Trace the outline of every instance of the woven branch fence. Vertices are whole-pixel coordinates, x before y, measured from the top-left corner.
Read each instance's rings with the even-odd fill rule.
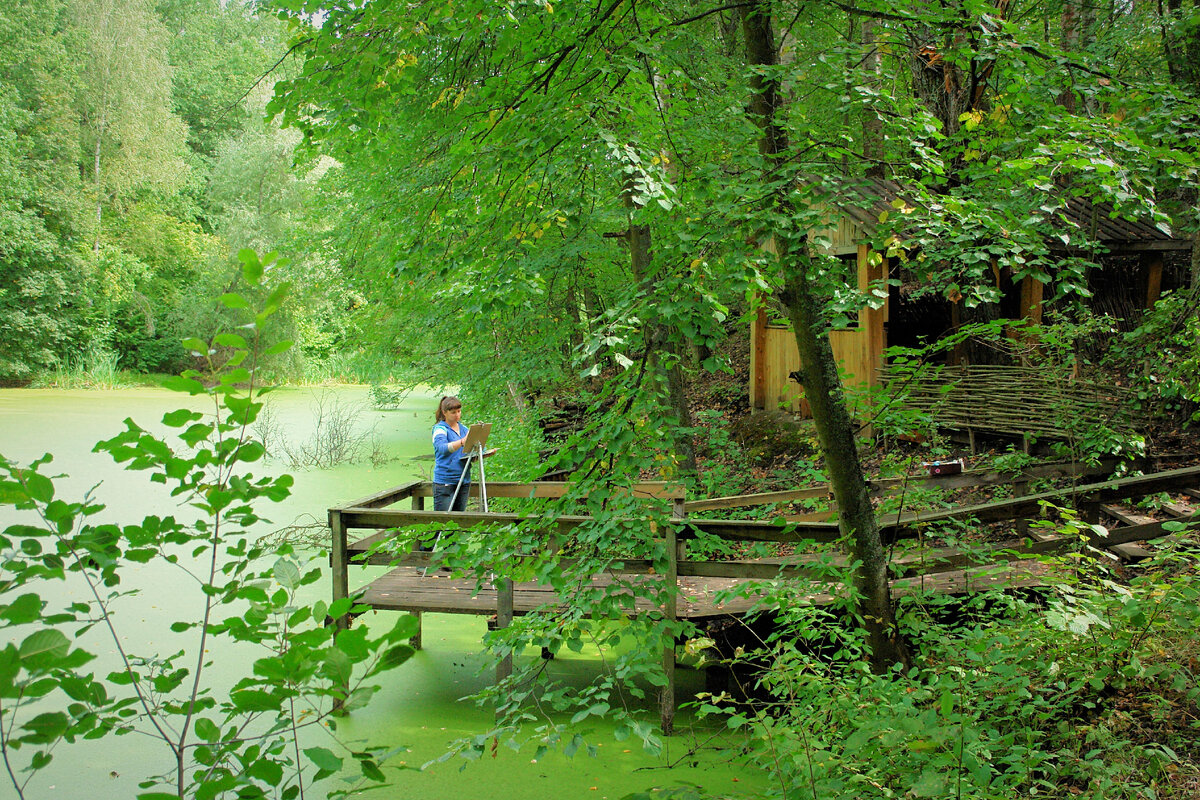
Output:
[[[882,381],[897,405],[928,414],[938,427],[963,430],[985,431],[1018,436],[1029,435],[1041,438],[1074,438],[1100,427],[1124,431],[1132,428],[1126,390],[1118,387],[1071,379],[1046,368],[998,365],[959,365],[925,369],[914,377],[889,368],[881,370]]]

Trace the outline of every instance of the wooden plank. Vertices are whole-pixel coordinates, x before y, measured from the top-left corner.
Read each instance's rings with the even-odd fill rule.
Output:
[[[1039,326],[1042,321],[1044,284],[1028,274],[1022,280],[1020,287],[1020,311],[1022,319]]]
[[[414,491],[427,484],[421,481],[413,481],[402,485],[384,490],[337,507],[338,508],[384,508],[413,495]]]
[[[1019,481],[1037,478],[1061,478],[1098,477],[1111,474],[1118,465],[1117,459],[1106,459],[1097,467],[1078,462],[1063,462],[1035,466],[1013,473],[990,469],[965,471],[956,475],[932,476],[924,473],[904,478],[873,479],[868,482],[873,494],[878,495],[893,492],[907,485],[936,486],[944,488],[960,488],[1008,485]],[[831,487],[826,483],[800,489],[691,500],[684,503],[688,513],[711,510],[743,507],[821,497],[832,497]],[[1195,496],[1200,497],[1200,491]]]
[[[361,592],[357,601],[380,610],[485,615],[494,613],[497,601],[495,588],[488,583],[478,587],[473,580],[455,579],[442,575],[423,577],[417,569],[402,567],[376,579]],[[892,582],[894,594],[922,591],[962,592],[980,588],[1039,585],[1046,581],[1047,568],[1038,562],[1015,561],[1003,565],[954,570],[898,579]],[[731,596],[719,602],[716,594],[736,588],[745,581],[729,578],[680,576],[677,615],[687,619],[744,614],[757,604],[757,596]],[[550,587],[532,583],[517,583],[513,591],[514,614],[552,611],[560,606],[560,600]],[[631,596],[631,604],[624,610],[628,617],[655,611],[653,605],[643,598]],[[834,591],[814,591],[805,595],[800,602],[827,603],[833,600]],[[591,585],[612,589],[615,583],[619,592],[627,591],[624,585],[605,576],[596,576]]]
[[[884,325],[888,309],[888,302],[885,298],[883,306],[877,309],[865,306],[859,311],[859,328],[861,332],[861,361],[856,368],[855,378],[859,385],[875,386],[878,382],[879,367],[883,365],[883,353],[886,346]],[[872,283],[877,284],[887,277],[886,260],[881,253],[878,263],[871,264],[871,250],[866,244],[860,244],[857,256],[860,290],[867,294]]]
[[[1139,541],[1147,541],[1169,535],[1173,533],[1164,527],[1167,522],[1183,522],[1189,524],[1200,524],[1200,512],[1186,519],[1157,522],[1117,529],[1109,531],[1105,537],[1095,534],[1088,539],[1097,546],[1106,548],[1118,544]]]
[[[1176,503],[1170,502],[1162,503],[1162,509],[1171,516],[1177,519],[1190,517],[1194,513],[1191,509]]]
[[[690,518],[678,521],[677,536],[690,538],[700,535],[714,535],[730,541],[770,541],[791,543],[809,540],[821,542],[834,541],[840,537],[837,524],[816,522],[790,524],[785,527],[771,521],[723,520],[699,520]],[[343,521],[348,528],[401,528],[418,524],[453,525],[460,529],[467,529],[494,524],[514,524],[529,519],[536,519],[536,515],[505,513],[451,512],[346,509],[342,511]],[[547,527],[555,527],[562,533],[591,521],[590,517],[565,515],[556,518]],[[354,545],[358,553],[378,541],[380,537],[365,537]]]
[[[1099,509],[1109,516],[1125,525],[1139,525],[1154,522],[1154,519],[1145,515],[1132,513],[1112,504],[1102,504]]]
[[[831,496],[831,489],[827,483],[817,486],[799,489],[721,497],[687,501],[684,505],[687,513],[778,503],[785,503],[797,500]]]
[[[789,523],[785,526],[773,521],[723,520],[700,520],[690,518],[681,523],[679,535],[688,538],[705,535],[718,537],[728,541],[748,541],[794,543],[807,541],[822,542],[834,542],[842,537],[837,523],[809,522]]]
[[[514,482],[488,480],[487,485],[489,499],[500,497],[534,499],[556,499],[567,495],[572,489],[572,482],[552,481]],[[628,491],[635,497],[647,499],[667,499],[672,500],[683,499],[686,495],[686,488],[676,482],[640,482],[629,487]],[[432,497],[432,483],[420,482],[419,487],[414,490],[414,494],[423,497]],[[477,480],[470,484],[469,497],[480,497],[480,485]],[[359,506],[356,502],[342,506],[346,508],[366,507],[373,508],[376,506]],[[627,487],[613,487],[615,492],[625,493]]]
[[[348,562],[347,545],[347,532],[341,518],[341,511],[331,510],[328,513],[328,522],[332,536],[330,560],[331,566],[332,598],[334,602],[349,596]],[[349,627],[349,616],[343,616],[333,621],[340,628],[345,629]]]
[[[1200,478],[1200,467],[1185,468],[1107,481],[971,506],[928,512],[917,512],[880,518],[881,529],[894,535],[912,531],[914,525],[942,521],[973,518],[982,522],[1006,520],[1039,513],[1041,501],[1067,501],[1077,505],[1103,503],[1143,496],[1193,483]]]
[[[1164,259],[1160,251],[1156,253],[1144,253],[1139,257],[1140,265],[1145,276],[1146,293],[1144,309],[1151,309],[1161,297]]]
[[[494,582],[496,597],[496,620],[498,628],[506,628],[513,622],[515,599],[513,581],[499,577]],[[512,675],[513,667],[512,653],[507,653],[498,663],[496,669],[497,682],[501,682]]]

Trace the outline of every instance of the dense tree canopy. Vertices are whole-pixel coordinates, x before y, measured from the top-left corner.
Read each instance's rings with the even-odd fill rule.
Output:
[[[998,276],[1035,277],[1063,296],[1085,291],[1089,258],[1053,256],[1048,243],[1055,236],[1082,253],[1096,250],[1085,230],[1063,231],[1060,212],[1068,195],[1079,195],[1186,232],[1196,229],[1195,208],[1180,203],[1197,185],[1194,89],[1166,54],[1190,29],[1185,19],[1141,6],[1113,6],[1103,24],[1089,7],[1040,5],[743,3],[728,5],[616,0],[601,4],[275,3],[294,26],[302,73],[277,85],[273,112],[303,132],[307,146],[341,161],[347,178],[346,246],[379,302],[394,304],[411,341],[414,323],[428,331],[424,367],[446,379],[534,384],[574,366],[567,356],[603,354],[628,370],[612,384],[626,415],[645,392],[649,408],[670,409],[662,434],[687,463],[687,414],[676,389],[691,346],[720,338],[729,304],[761,292],[774,296],[792,318],[809,395],[846,530],[862,563],[863,619],[882,623],[874,649],[887,652],[889,607],[877,534],[826,332],[834,318],[885,295],[881,286],[863,295],[812,237],[862,175],[888,177],[909,188],[892,220],[881,219],[880,252],[902,254],[923,288],[974,306],[999,300]]]

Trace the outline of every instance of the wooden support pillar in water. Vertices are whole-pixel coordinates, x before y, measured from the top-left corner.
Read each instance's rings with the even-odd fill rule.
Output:
[[[668,525],[664,533],[668,565],[664,578],[666,594],[665,604],[663,610],[666,623],[673,629],[678,617],[677,601],[678,591],[678,566],[681,545],[675,525]],[[663,645],[662,661],[665,680],[660,696],[660,715],[661,727],[664,735],[672,734],[676,705],[675,680],[675,641],[673,630]],[[675,504],[675,516],[683,516],[679,504]]]
[[[497,629],[507,628],[512,622],[514,614],[513,584],[511,580],[495,577],[493,581],[497,595]],[[498,664],[496,674],[497,682],[501,682],[511,676],[513,669],[513,661],[512,654],[508,653]]]
[[[348,583],[347,535],[341,511],[337,509],[331,509],[328,514],[328,521],[331,532],[331,554],[330,558],[332,577],[332,598],[334,602],[349,596]],[[349,628],[351,619],[348,613],[333,619],[332,624],[336,627],[335,638],[340,632]],[[345,701],[335,700],[333,704],[334,711],[341,711]],[[343,696],[348,696],[349,686],[347,682],[342,686]]]
[[[417,622],[415,635],[410,640],[411,646],[416,650],[422,649],[422,617],[421,612],[412,612]],[[413,511],[423,511],[425,506],[424,500],[424,496],[414,491],[411,500],[411,506]]]

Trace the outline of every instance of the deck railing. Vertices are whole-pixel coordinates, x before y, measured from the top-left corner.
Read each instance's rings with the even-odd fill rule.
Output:
[[[633,574],[659,574],[669,590],[661,612],[670,621],[678,619],[677,590],[680,576],[746,579],[800,578],[830,581],[827,556],[821,564],[810,554],[756,562],[688,558],[687,541],[712,536],[725,541],[787,544],[836,542],[843,536],[836,521],[791,521],[784,525],[768,520],[721,520],[686,517],[687,512],[784,502],[828,496],[827,487],[686,502],[681,488],[663,483],[641,483],[628,489],[637,497],[671,503],[670,517],[659,522],[652,535],[665,541],[666,569],[647,559],[622,559],[619,572]],[[425,509],[425,499],[432,496],[432,484],[415,481],[329,509],[334,601],[350,596],[349,571],[350,564],[429,567],[438,556],[428,552],[392,553],[380,547],[396,529],[431,524],[464,529],[536,519],[538,515],[509,512],[434,512]],[[941,510],[881,514],[878,519],[883,538],[888,542],[916,536],[921,529],[940,523],[969,521],[973,524],[1031,520],[1040,517],[1047,503],[1074,506],[1088,522],[1097,522],[1102,504],[1192,487],[1200,483],[1200,466],[1092,483],[1066,489],[1034,493],[992,502]],[[894,574],[907,578],[1007,563],[1071,550],[1082,545],[1079,536],[1040,536],[1015,546],[977,548],[969,551],[944,549],[896,559],[892,564]],[[1097,529],[1084,533],[1085,545],[1102,548],[1165,536],[1173,529],[1169,521],[1136,525],[1103,534]],[[569,482],[488,482],[488,498],[562,498],[571,492]],[[664,643],[663,665],[668,681],[662,693],[662,724],[669,732],[674,714],[674,642]],[[497,626],[511,625],[514,613],[512,581],[499,573],[495,578]],[[592,520],[586,515],[553,516],[546,526],[563,535]],[[511,675],[511,657],[498,666],[498,680]],[[375,531],[351,542],[350,531]],[[349,625],[349,616],[333,621],[342,628]],[[408,499],[410,509],[393,508]],[[471,496],[478,496],[479,485],[471,485]]]

